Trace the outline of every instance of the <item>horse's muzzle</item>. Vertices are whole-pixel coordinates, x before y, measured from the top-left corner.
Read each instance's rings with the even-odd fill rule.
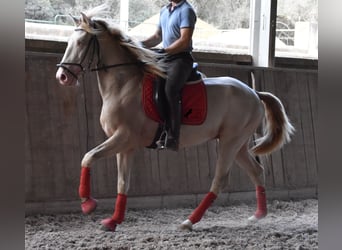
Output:
[[[73,74],[71,74],[70,70],[67,70],[63,67],[59,67],[56,73],[56,78],[59,82],[61,85],[68,86],[75,85],[77,82],[77,75]]]

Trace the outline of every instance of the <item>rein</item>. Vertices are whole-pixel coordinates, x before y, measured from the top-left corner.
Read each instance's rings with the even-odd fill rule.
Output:
[[[110,65],[105,65],[97,68],[91,69],[91,71],[95,71],[106,70],[109,68],[121,67],[122,66],[139,65],[143,65],[146,63],[139,61],[134,62],[122,63]]]
[[[114,68],[118,67],[134,65],[141,65],[145,64],[144,62],[140,61],[131,62],[114,64],[112,65],[107,65],[99,66],[100,64],[100,46],[96,35],[92,35],[91,39],[90,39],[86,48],[86,51],[80,63],[66,62],[62,62],[56,65],[58,68],[61,67],[67,71],[76,79],[78,79],[78,78],[77,74],[70,70],[68,66],[78,66],[81,70],[81,72],[92,71],[98,71],[105,70],[105,71],[110,68]],[[89,52],[91,46],[93,48],[91,57],[89,59],[87,68],[83,67],[83,63]],[[95,54],[97,55],[97,59],[98,59],[96,68],[91,68],[92,63],[93,65]],[[82,29],[75,29],[77,30],[86,31]]]

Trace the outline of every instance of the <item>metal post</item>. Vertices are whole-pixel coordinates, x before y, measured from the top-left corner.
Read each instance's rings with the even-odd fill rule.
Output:
[[[129,12],[129,0],[120,0],[120,25],[121,29],[125,32],[128,32],[128,28]]]
[[[253,63],[255,66],[268,67],[274,67],[275,41],[276,18],[277,10],[277,0],[251,0],[251,6],[250,25],[251,29],[250,52],[253,57]]]

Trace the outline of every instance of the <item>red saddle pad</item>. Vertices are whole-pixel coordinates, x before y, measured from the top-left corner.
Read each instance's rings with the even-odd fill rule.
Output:
[[[189,125],[200,125],[205,121],[207,113],[207,101],[206,88],[202,80],[200,82],[192,84],[186,84],[182,91],[182,123]],[[145,112],[148,117],[153,120],[157,122],[163,122],[159,115],[153,99],[153,84],[155,77],[149,74],[146,74],[143,79],[142,96],[142,104]]]

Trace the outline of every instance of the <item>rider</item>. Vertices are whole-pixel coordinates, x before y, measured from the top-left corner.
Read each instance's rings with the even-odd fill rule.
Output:
[[[192,37],[197,17],[193,7],[185,0],[170,0],[169,4],[161,9],[159,23],[156,31],[153,35],[142,42],[143,46],[150,48],[155,46],[162,42],[163,48],[157,52],[159,52],[166,56],[163,59],[166,66],[166,74],[165,91],[169,115],[166,122],[170,128],[165,139],[166,140],[161,142],[163,148],[165,147],[174,150],[178,150],[179,139],[181,119],[181,89],[190,75],[194,59],[191,54],[192,50]]]

